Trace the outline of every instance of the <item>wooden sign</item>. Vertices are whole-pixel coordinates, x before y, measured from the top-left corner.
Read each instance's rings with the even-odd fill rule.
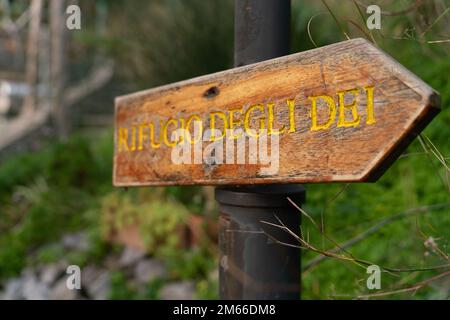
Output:
[[[363,39],[354,39],[308,51],[168,85],[116,98],[115,107],[115,146],[113,182],[115,186],[174,185],[203,184],[207,185],[276,183],[347,182],[376,181],[389,166],[439,111],[439,95],[430,87],[382,51]]]

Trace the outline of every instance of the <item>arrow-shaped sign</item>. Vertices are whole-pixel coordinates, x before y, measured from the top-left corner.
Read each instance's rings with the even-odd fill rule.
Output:
[[[439,111],[439,95],[430,87],[382,51],[363,39],[354,39],[308,51],[188,80],[116,98],[115,115],[115,146],[113,182],[115,186],[210,184],[304,183],[337,181],[348,182],[376,181],[390,165]]]

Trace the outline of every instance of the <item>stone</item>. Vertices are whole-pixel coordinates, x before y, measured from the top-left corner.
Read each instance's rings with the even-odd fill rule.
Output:
[[[88,251],[90,248],[91,244],[86,233],[82,232],[77,233],[67,234],[63,236],[61,241],[63,245],[66,249],[71,249],[79,251]]]
[[[114,254],[110,254],[103,259],[103,265],[106,269],[110,270],[114,270],[121,269],[120,262],[120,258],[118,255]]]
[[[97,278],[98,276],[101,271],[102,270],[94,265],[88,265],[81,269],[81,284],[82,286],[87,284],[90,283],[95,280],[96,276]]]
[[[49,290],[48,286],[38,280],[35,276],[31,275],[26,275],[23,281],[23,295],[25,299],[30,300],[47,300],[49,296]]]
[[[119,267],[124,268],[129,267],[135,264],[141,260],[145,257],[146,253],[140,250],[130,247],[126,246],[122,252],[119,262]]]
[[[23,299],[23,280],[20,278],[14,278],[9,280],[8,280],[5,285],[5,291],[3,296],[2,299],[7,300],[16,300]]]
[[[74,300],[79,298],[80,296],[80,290],[76,289],[70,290],[67,286],[66,281],[67,281],[66,277],[64,277],[57,281],[51,290],[49,295],[49,299],[56,300]]]
[[[110,281],[111,283],[110,275],[108,271],[97,267],[93,265],[89,265],[81,270],[81,285],[84,290],[85,288],[91,299],[100,300],[105,300],[108,296],[110,289]]]
[[[161,288],[160,293],[160,298],[163,300],[193,300],[195,297],[195,284],[191,281],[182,281],[180,282],[176,282],[170,283]]]
[[[103,300],[107,299],[110,289],[110,283],[111,281],[110,276],[108,272],[102,272],[97,278],[91,285],[90,287],[91,287],[89,291],[92,298],[96,300]]]
[[[134,271],[134,275],[136,282],[142,284],[150,282],[157,278],[162,278],[166,277],[167,273],[165,265],[162,261],[152,258],[154,259],[145,259],[138,262],[135,267]]]
[[[46,265],[43,266],[40,275],[40,281],[49,286],[53,285],[56,281],[57,279],[61,277],[62,274],[65,274],[65,271],[67,267],[68,266],[66,262],[65,262],[59,261],[61,262],[58,262]]]
[[[35,277],[35,270],[33,268],[29,267],[28,267],[24,269],[23,269],[21,273],[21,277],[24,278],[30,278]]]

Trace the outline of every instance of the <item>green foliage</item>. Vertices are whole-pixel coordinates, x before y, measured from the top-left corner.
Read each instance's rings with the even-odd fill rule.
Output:
[[[135,288],[131,284],[126,281],[126,277],[124,273],[119,271],[114,271],[111,276],[111,289],[108,298],[114,300],[134,299],[139,298]]]
[[[148,252],[158,255],[176,248],[179,244],[179,234],[188,216],[188,212],[185,207],[174,201],[164,201],[143,197],[142,194],[150,192],[142,192],[128,193],[113,192],[104,197],[102,201],[102,233],[105,238],[113,232],[134,224],[139,224],[140,234],[144,242]]]
[[[30,154],[26,154],[10,158],[2,162],[0,168],[0,193],[1,197],[0,200],[4,200],[5,196],[9,195],[12,190],[16,187],[24,184],[30,181],[34,177],[42,172],[50,155],[47,150],[44,152],[40,153],[40,159],[36,159],[34,155]]]
[[[98,218],[99,204],[98,196],[106,190],[110,190],[110,173],[106,174],[106,170],[101,166],[102,160],[107,156],[93,154],[97,151],[83,136],[74,136],[68,142],[52,144],[37,153],[24,154],[4,160],[0,168],[0,280],[5,277],[17,275],[27,262],[27,256],[33,253],[40,245],[57,240],[65,232],[89,228],[93,231],[91,235],[93,246],[92,251],[65,257],[82,265],[88,258],[97,259],[103,255],[105,248],[100,238],[95,233]],[[37,254],[43,262],[55,259],[61,254],[68,254],[54,248]],[[100,147],[111,142],[106,143],[100,140],[112,138],[108,135],[99,139]],[[99,149],[110,157],[112,151],[105,148]]]
[[[56,244],[50,244],[43,247],[38,250],[35,256],[36,262],[37,263],[41,263],[46,264],[55,262],[63,258],[66,252],[63,247],[64,246],[54,243]]]
[[[143,288],[139,290],[136,285],[127,281],[127,277],[124,273],[119,271],[112,272],[111,281],[111,290],[109,294],[108,298],[114,300],[134,299],[145,300],[155,300],[159,299],[159,292],[165,283],[165,279],[157,278],[153,280],[146,284]]]
[[[382,219],[418,206],[449,202],[448,171],[431,153],[426,153],[417,139],[376,184],[325,184],[309,185],[305,210],[323,227],[326,234],[340,243],[360,234]],[[442,111],[423,132],[447,159],[450,152],[449,138],[450,112],[448,105],[450,98],[450,84],[448,76],[450,72],[450,47],[446,44],[429,44],[425,41],[442,38],[445,23],[444,18],[430,30],[424,33],[439,14],[439,1],[430,1],[421,5],[417,10],[402,15],[382,16],[382,30],[373,32],[378,45],[409,69],[440,92],[442,100]],[[423,244],[428,237],[433,237],[443,251],[448,252],[450,233],[450,217],[447,208],[402,219],[388,225],[348,250],[356,257],[367,260],[384,267],[401,268],[420,268],[448,263]],[[343,6],[341,2],[328,0],[331,13],[322,5],[298,5],[293,14],[304,18],[296,21],[294,37],[298,48],[314,46],[305,34],[309,18],[322,11],[311,23],[312,38],[319,46],[346,39],[331,16],[335,15],[350,37],[369,37],[361,32],[350,20],[365,28],[353,3],[349,2]],[[316,267],[303,274],[303,298],[351,298],[357,295],[375,293],[366,289],[367,270],[351,263],[328,258]],[[382,289],[406,287],[431,277],[438,272],[411,272],[394,276],[382,273]],[[323,251],[336,246],[325,239],[305,217],[302,230],[312,244]],[[414,295],[410,293],[387,296],[382,298],[427,298],[439,296],[438,291],[428,287],[417,291]],[[398,11],[402,9],[401,2],[393,2],[382,7],[386,11]],[[318,255],[307,251],[303,256],[304,264]]]
[[[197,283],[196,288],[196,298],[203,300],[218,300],[219,298],[219,288],[218,281],[213,280],[209,279],[202,279]]]
[[[144,293],[138,298],[143,299],[155,300],[159,299],[159,292],[165,283],[165,279],[159,278],[157,278],[151,281],[146,285]]]
[[[212,269],[216,267],[216,262],[213,253],[206,248],[195,248],[188,250],[166,250],[164,253],[164,257],[168,266],[171,276],[178,279],[200,279],[205,277]]]
[[[117,44],[113,54],[121,65],[127,65],[119,71],[134,82],[138,81],[142,88],[181,80],[226,69],[232,66],[233,30],[233,4],[232,0],[214,1],[192,0],[171,0],[169,1],[138,1],[131,6],[122,1],[116,1],[111,7],[110,14],[115,23],[110,25],[110,32],[115,38]]]
[[[53,146],[51,156],[48,162],[44,173],[48,178],[49,182],[59,187],[63,187],[86,188],[96,182],[94,169],[96,169],[92,164],[93,155],[87,140],[82,138],[77,138],[69,140],[67,143],[59,143]]]
[[[29,184],[33,180],[39,177],[44,178],[47,183],[59,188],[94,188],[98,189],[100,185],[110,185],[110,181],[112,158],[112,142],[111,131],[107,134],[101,135],[93,142],[89,143],[89,139],[81,135],[76,135],[72,137],[65,143],[55,143],[47,146],[42,150],[36,153],[27,153],[11,157],[2,161],[0,167],[0,187],[1,201],[13,191],[18,186]]]
[[[179,245],[180,237],[178,232],[183,225],[187,217],[188,213],[185,208],[175,203],[159,202],[153,201],[148,207],[148,211],[142,211],[140,222],[140,230],[144,240],[144,242],[151,252],[153,252],[157,255],[167,250],[169,250]]]
[[[167,195],[172,197],[181,203],[188,208],[191,212],[195,213],[202,212],[204,203],[204,200],[201,195],[201,190],[199,186],[171,186],[164,189]]]

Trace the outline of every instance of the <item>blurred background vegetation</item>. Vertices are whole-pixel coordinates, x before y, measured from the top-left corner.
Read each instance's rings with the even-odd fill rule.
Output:
[[[50,133],[31,136],[0,153],[0,287],[27,267],[36,267],[63,259],[69,263],[84,266],[91,264],[102,265],[111,254],[119,254],[128,231],[141,236],[131,244],[147,251],[148,255],[163,260],[169,272],[147,283],[144,290],[138,290],[121,268],[109,267],[111,282],[108,297],[120,299],[159,298],[159,291],[167,281],[189,280],[195,284],[195,298],[218,299],[217,276],[211,276],[217,268],[217,249],[215,223],[217,214],[210,188],[190,187],[114,189],[111,184],[113,144],[112,115],[115,96],[233,67],[233,1],[170,0],[134,1],[119,0],[101,1],[79,0],[82,13],[82,30],[71,31],[68,49],[69,82],[81,79],[95,58],[114,61],[114,75],[107,84],[72,106],[69,113],[73,131],[63,140],[52,129],[52,120],[47,123]],[[371,184],[316,184],[307,186],[307,201],[303,208],[320,226],[322,232],[340,243],[357,236],[384,219],[411,209],[425,207],[416,214],[406,215],[387,224],[348,249],[355,257],[389,268],[416,269],[448,264],[450,225],[449,203],[450,188],[448,167],[450,114],[448,103],[450,99],[450,2],[446,0],[412,1],[332,1],[292,0],[292,53],[357,37],[364,37],[376,44],[441,93],[442,111],[378,182]],[[303,249],[303,299],[352,298],[373,293],[366,288],[367,271],[354,263],[328,258],[316,264],[317,254]],[[380,297],[391,299],[449,299],[450,280],[447,275],[416,290]],[[448,269],[382,274],[382,287],[384,291],[406,288],[444,272]],[[79,253],[64,250],[56,245],[64,235],[82,230],[89,237],[90,249]],[[335,247],[304,217],[302,231],[308,241],[324,251]],[[370,4],[378,4],[383,11],[381,29],[370,32],[365,26],[366,8]],[[98,20],[105,19],[99,33]],[[442,204],[440,208],[427,207]]]

